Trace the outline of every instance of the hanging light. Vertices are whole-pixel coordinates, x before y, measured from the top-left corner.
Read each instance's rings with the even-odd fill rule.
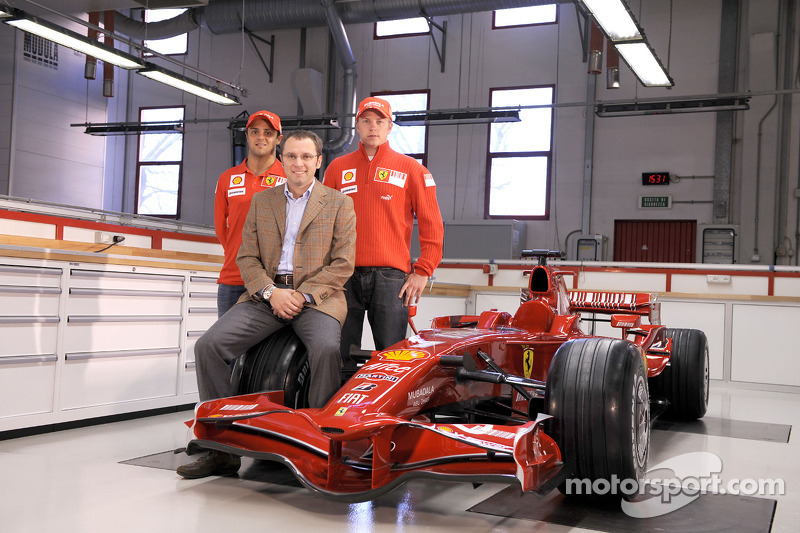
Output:
[[[645,86],[653,86],[670,87],[675,84],[655,54],[629,8],[625,0],[577,0],[591,15],[639,80]]]
[[[85,54],[96,58],[104,62],[126,69],[144,68],[145,63],[142,59],[105,45],[89,38],[40,18],[31,16],[17,9],[4,7],[0,16],[6,24]]]
[[[237,97],[224,92],[216,88],[199,82],[151,63],[147,62],[145,68],[137,71],[138,74],[200,97],[222,105],[241,105]]]

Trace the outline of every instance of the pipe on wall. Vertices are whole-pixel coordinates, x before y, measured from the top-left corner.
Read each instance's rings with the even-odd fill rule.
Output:
[[[356,90],[355,83],[357,75],[356,68],[356,62],[342,21],[334,5],[332,0],[324,0],[327,22],[334,44],[337,55],[344,70],[342,108],[339,119],[340,125],[339,136],[325,143],[324,151],[329,154],[336,154],[344,151],[351,143],[355,135]]]

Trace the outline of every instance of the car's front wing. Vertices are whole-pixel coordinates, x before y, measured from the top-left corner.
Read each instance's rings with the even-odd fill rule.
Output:
[[[443,424],[378,415],[355,419],[351,409],[342,416],[319,409],[291,410],[280,404],[282,394],[278,392],[248,395],[209,401],[198,405],[192,425],[189,449],[216,449],[254,458],[281,462],[289,467],[301,483],[314,492],[339,499],[354,501],[371,499],[415,477],[434,477],[457,481],[484,482],[502,482],[519,485],[523,491],[540,491],[547,484],[548,488],[563,464],[556,442],[541,430],[542,416],[523,425]]]

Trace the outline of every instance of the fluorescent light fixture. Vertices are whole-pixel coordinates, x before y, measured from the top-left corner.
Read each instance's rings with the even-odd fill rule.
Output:
[[[71,126],[85,126],[84,133],[96,136],[129,135],[147,133],[158,133],[163,134],[180,133],[184,132],[183,122],[178,121],[174,122],[150,122],[144,123],[140,122],[132,123],[78,124],[71,124]]]
[[[619,43],[614,45],[616,49],[643,85],[648,86],[653,86],[672,87],[674,83],[660,63],[646,42],[641,41],[632,43]]]
[[[608,38],[613,42],[621,41],[642,39],[643,37],[641,30],[632,15],[628,7],[623,0],[580,0],[591,13]]]
[[[439,112],[435,111],[402,113],[396,113],[394,122],[400,126],[445,125],[476,124],[486,124],[508,122],[520,122],[519,110],[487,110],[485,111],[465,111]]]
[[[641,28],[624,0],[580,0],[580,2],[592,16],[608,39],[614,46],[643,85],[649,86],[672,87],[674,83],[658,59],[647,41]]]
[[[212,86],[206,85],[148,62],[145,68],[137,71],[137,73],[154,80],[176,88],[189,93],[222,105],[241,105],[237,97],[228,94]]]
[[[671,114],[680,113],[732,111],[746,110],[750,109],[749,102],[750,96],[719,96],[719,97],[660,100],[653,100],[605,103],[599,104],[595,107],[596,116],[603,117]]]
[[[0,7],[0,18],[12,17],[12,13],[10,12],[10,8]]]
[[[130,54],[125,53],[75,32],[64,28],[45,20],[30,16],[19,10],[7,8],[3,8],[3,12],[10,11],[11,18],[6,18],[4,22],[19,29],[96,58],[106,63],[112,64],[121,68],[130,69],[142,68],[146,65],[144,61]]]

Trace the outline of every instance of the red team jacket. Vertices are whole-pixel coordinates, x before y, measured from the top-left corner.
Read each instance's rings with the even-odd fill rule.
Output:
[[[356,213],[356,267],[393,267],[406,272],[410,272],[410,243],[415,213],[418,221],[421,250],[421,256],[414,266],[416,273],[428,276],[432,275],[442,258],[443,236],[443,224],[436,196],[436,189],[434,179],[427,169],[414,159],[391,149],[388,142],[380,146],[374,158],[370,161],[360,142],[358,151],[334,159],[325,171],[324,184],[350,196],[353,200]]]
[[[256,193],[287,182],[282,164],[278,159],[266,172],[257,177],[247,169],[246,160],[242,163],[227,170],[220,177],[216,187],[214,213],[215,232],[225,251],[225,259],[217,283],[231,285],[244,285],[235,260],[241,243],[243,226],[250,207],[252,196]]]

